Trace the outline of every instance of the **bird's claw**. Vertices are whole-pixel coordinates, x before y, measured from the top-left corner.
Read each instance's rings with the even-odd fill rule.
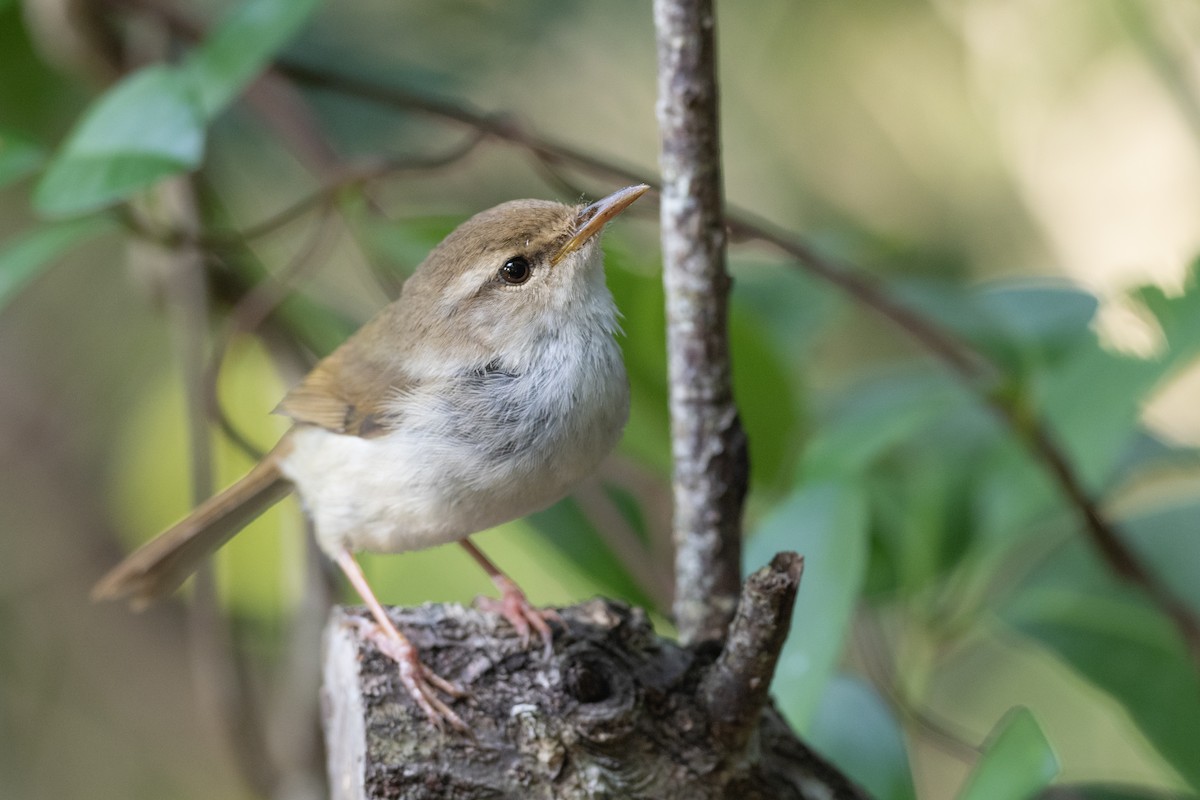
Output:
[[[357,618],[356,623],[363,638],[369,640],[386,656],[398,665],[401,683],[432,724],[441,729],[447,724],[459,731],[470,733],[469,726],[437,695],[438,691],[452,698],[466,697],[464,690],[438,675],[421,662],[414,647],[404,638],[393,634],[374,621]]]
[[[501,593],[500,599],[485,597],[476,597],[475,605],[485,612],[499,614],[509,621],[517,633],[523,646],[529,645],[531,631],[536,631],[542,640],[545,654],[549,656],[553,649],[553,631],[548,623],[554,623],[565,627],[565,623],[556,610],[550,608],[540,609],[531,604],[521,589],[507,576],[493,576],[493,581]]]

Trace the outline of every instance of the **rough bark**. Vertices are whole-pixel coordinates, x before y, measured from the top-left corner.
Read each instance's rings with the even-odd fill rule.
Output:
[[[799,576],[799,557],[785,553],[747,581],[738,618],[724,652],[708,644],[685,648],[656,636],[644,612],[602,598],[561,610],[566,629],[559,631],[550,656],[536,646],[523,646],[507,624],[491,615],[452,604],[389,611],[418,647],[427,666],[466,689],[470,696],[453,704],[474,735],[437,730],[423,717],[398,686],[396,666],[358,638],[357,627],[346,622],[361,609],[337,609],[327,629],[324,714],[334,800],[520,798],[524,800],[574,800],[580,798],[640,798],[702,800],[772,798],[858,798],[866,796],[793,736],[765,695],[787,626]]]
[[[725,267],[726,236],[721,181],[713,12],[711,0],[655,0],[654,11],[658,43],[658,116],[661,139],[661,221],[667,312],[668,361],[672,431],[676,592],[673,612],[684,644],[723,639],[734,611],[740,578],[741,515],[748,479],[747,443],[733,399],[726,321],[730,280]]]

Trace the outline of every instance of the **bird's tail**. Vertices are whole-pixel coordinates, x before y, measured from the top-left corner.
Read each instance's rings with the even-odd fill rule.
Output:
[[[91,593],[92,601],[128,599],[135,609],[144,608],[155,600],[172,592],[198,568],[202,561],[268,508],[288,494],[293,486],[280,472],[279,461],[290,446],[286,437],[245,476],[195,509],[184,519],[134,551],[97,582]]]

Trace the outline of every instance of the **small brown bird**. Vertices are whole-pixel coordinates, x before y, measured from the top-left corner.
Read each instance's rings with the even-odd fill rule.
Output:
[[[628,383],[615,335],[618,314],[605,281],[598,233],[649,188],[638,184],[585,207],[533,200],[508,202],[472,217],[440,242],[404,285],[400,296],[315,367],[276,409],[296,424],[247,475],[126,558],[96,584],[94,599],[130,598],[136,607],[173,591],[212,553],[269,506],[296,490],[323,550],[340,566],[376,620],[366,634],[399,665],[403,685],[433,722],[463,723],[436,692],[458,697],[460,690],[421,664],[412,645],[388,619],[352,555],[356,551],[396,553],[459,540],[502,592],[497,608],[526,639],[533,628],[550,644],[549,612],[532,608],[522,591],[469,542],[468,535],[548,507],[589,474],[618,441],[628,414]]]

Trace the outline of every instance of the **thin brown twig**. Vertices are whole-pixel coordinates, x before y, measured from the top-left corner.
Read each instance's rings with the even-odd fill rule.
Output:
[[[174,244],[196,246],[213,250],[244,245],[274,233],[311,212],[331,205],[343,191],[404,172],[441,169],[467,157],[485,138],[483,134],[470,137],[442,153],[389,159],[375,164],[347,169],[309,194],[270,216],[239,230],[215,231],[192,233],[184,230],[169,228],[153,230],[147,226],[132,226],[135,231],[168,245]]]

